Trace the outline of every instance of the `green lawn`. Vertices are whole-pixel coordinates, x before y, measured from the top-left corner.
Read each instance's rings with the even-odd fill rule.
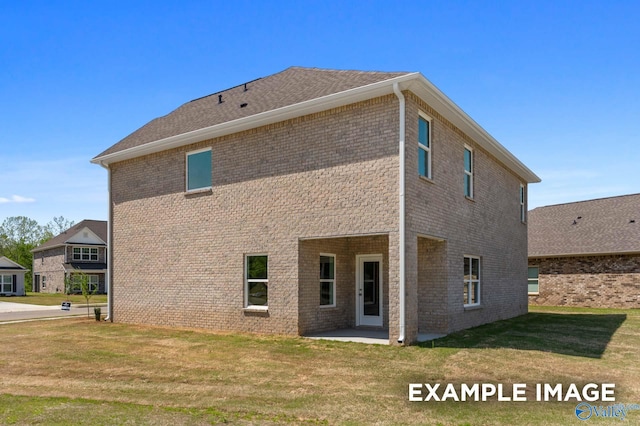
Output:
[[[302,338],[223,333],[97,322],[83,318],[1,325],[2,347],[0,354],[0,424],[43,425],[84,424],[156,424],[160,425],[203,424],[373,424],[514,425],[583,424],[575,417],[576,402],[408,402],[408,383],[472,384],[477,383],[505,384],[524,383],[531,389],[538,383],[562,384],[615,383],[616,402],[640,404],[640,314],[639,310],[553,309],[534,308],[528,315],[457,333],[422,346],[400,347],[310,340]],[[616,419],[592,417],[588,424],[618,424]],[[640,424],[640,411],[629,411],[626,424]]]
[[[0,301],[40,305],[48,305],[52,306],[59,305],[64,301],[70,301],[74,304],[85,304],[86,300],[84,296],[80,294],[70,295],[66,295],[59,293],[45,293],[27,292],[27,296],[15,296],[3,298],[0,298]],[[97,295],[92,295],[89,301],[90,304],[99,303],[107,303],[107,295]]]

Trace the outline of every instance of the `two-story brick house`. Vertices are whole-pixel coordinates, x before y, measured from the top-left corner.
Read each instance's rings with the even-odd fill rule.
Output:
[[[540,179],[419,73],[358,72],[294,67],[190,102],[144,126],[91,160],[108,169],[111,263],[110,318],[114,321],[301,335],[338,328],[373,327],[388,331],[390,342],[411,343],[422,333],[446,333],[527,312],[527,258],[526,187]]]
[[[72,275],[80,272],[87,275],[90,289],[102,294],[106,293],[107,253],[107,221],[84,220],[32,250],[33,256],[33,291],[47,293],[64,293],[68,280]]]

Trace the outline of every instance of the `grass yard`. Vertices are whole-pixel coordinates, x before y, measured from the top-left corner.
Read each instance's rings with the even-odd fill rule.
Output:
[[[59,305],[64,301],[70,301],[74,304],[85,304],[86,300],[83,295],[79,294],[69,295],[68,296],[60,293],[45,293],[27,292],[27,296],[15,296],[3,298],[0,298],[1,301],[39,305],[48,305],[52,306]],[[97,295],[92,295],[89,301],[90,304],[99,303],[107,303],[107,295],[99,294],[101,295],[95,294]]]
[[[0,352],[0,424],[32,425],[115,424],[199,425],[224,423],[239,424],[373,424],[514,425],[581,424],[575,415],[576,402],[408,402],[408,383],[487,383],[500,384],[524,383],[532,388],[538,383],[615,383],[617,403],[640,403],[640,312],[636,310],[617,310],[534,308],[529,315],[457,333],[424,346],[402,347],[311,340],[300,338],[231,334],[96,322],[82,318],[0,325],[3,346]],[[617,424],[618,420],[592,417],[589,424]],[[640,424],[640,411],[630,411],[626,422]]]

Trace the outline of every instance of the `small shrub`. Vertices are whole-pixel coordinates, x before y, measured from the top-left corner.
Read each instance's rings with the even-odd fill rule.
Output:
[[[94,307],[94,312],[96,322],[101,320],[101,308],[99,307]]]

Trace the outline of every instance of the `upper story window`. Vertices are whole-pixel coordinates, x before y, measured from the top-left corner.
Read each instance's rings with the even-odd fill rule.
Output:
[[[418,170],[420,175],[430,179],[432,178],[431,155],[431,124],[429,119],[421,113],[418,119]]]
[[[464,152],[464,192],[465,196],[469,198],[473,198],[474,189],[473,174],[474,165],[473,150],[469,147],[465,145]]]
[[[519,196],[520,210],[520,219],[522,223],[526,223],[526,198],[525,189],[524,185],[520,184]]]
[[[186,190],[191,191],[210,188],[212,187],[212,161],[211,148],[186,153]]]
[[[98,248],[80,247],[73,247],[73,260],[88,261],[98,261]]]
[[[472,256],[464,256],[464,279],[463,300],[464,306],[472,306],[480,304],[480,287],[481,283],[480,270],[480,258]]]

